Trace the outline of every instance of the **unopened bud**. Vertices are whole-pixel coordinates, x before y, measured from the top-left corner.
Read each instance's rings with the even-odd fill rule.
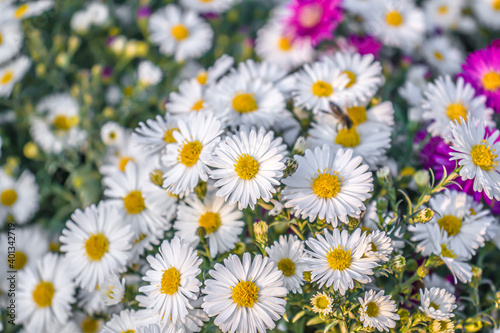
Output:
[[[426,209],[421,210],[413,217],[412,217],[410,222],[413,224],[418,223],[426,223],[433,219],[434,214],[433,210],[429,208],[424,208]]]
[[[293,174],[296,170],[298,166],[298,164],[296,160],[292,158],[290,158],[286,160],[285,164],[285,168],[283,178],[285,178]]]
[[[388,166],[383,166],[385,167],[380,168],[376,173],[378,180],[382,182],[388,178],[390,174],[390,170]]]
[[[429,172],[426,170],[418,170],[414,175],[414,179],[416,183],[419,188],[423,188],[428,185],[430,178]]]
[[[241,255],[246,252],[246,247],[245,243],[242,242],[237,242],[233,251],[236,255]]]
[[[33,159],[37,157],[39,152],[38,146],[33,142],[30,142],[26,143],[23,149],[24,156],[30,159]]]
[[[267,223],[263,221],[258,221],[260,222],[254,222],[253,227],[254,225],[254,233],[256,242],[264,246],[267,245],[268,241],[268,227]]]
[[[303,277],[306,282],[311,282],[311,272],[309,271],[304,271],[303,273]]]
[[[300,136],[297,140],[294,146],[293,150],[293,154],[300,155],[304,155],[306,148],[307,150],[310,146],[310,143],[302,136]]]
[[[417,271],[417,275],[421,278],[423,278],[428,275],[429,271],[429,269],[427,267],[421,266],[419,267],[418,267]]]
[[[397,255],[393,257],[390,264],[391,269],[395,272],[402,272],[404,269],[406,265],[406,260],[403,256],[399,255]]]
[[[380,211],[385,212],[387,210],[388,206],[388,200],[384,197],[380,197],[382,198],[377,199],[376,205],[377,211]]]
[[[150,173],[150,179],[152,183],[160,187],[162,187],[163,183],[163,172],[157,168]]]

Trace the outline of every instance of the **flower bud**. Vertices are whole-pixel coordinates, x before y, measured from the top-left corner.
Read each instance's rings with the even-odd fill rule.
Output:
[[[26,143],[23,149],[24,156],[30,159],[33,159],[37,157],[39,152],[38,146],[33,142],[30,142]]]
[[[404,269],[406,265],[406,260],[403,256],[399,255],[397,255],[393,257],[390,264],[391,269],[395,272],[402,272]]]
[[[419,267],[418,267],[417,271],[417,275],[421,278],[423,278],[428,275],[429,271],[429,269],[427,267],[421,266]]]
[[[268,227],[267,223],[263,221],[258,221],[260,222],[254,222],[253,227],[254,225],[254,233],[256,242],[264,246],[267,245],[268,241]]]
[[[414,175],[414,179],[416,183],[419,188],[423,188],[428,185],[430,178],[429,172],[426,170],[418,170]]]
[[[233,253],[237,255],[241,255],[246,252],[246,247],[245,243],[241,242],[237,242],[233,251]]]
[[[429,208],[425,208],[425,209],[420,210],[416,215],[411,218],[410,223],[414,224],[417,223],[426,223],[430,221],[433,218],[434,214],[433,210]]]
[[[157,168],[150,173],[150,179],[152,183],[160,187],[162,187],[163,183],[163,172]]]
[[[390,174],[390,170],[388,166],[383,166],[385,167],[380,168],[376,173],[378,180],[381,182],[385,181],[389,176]]]

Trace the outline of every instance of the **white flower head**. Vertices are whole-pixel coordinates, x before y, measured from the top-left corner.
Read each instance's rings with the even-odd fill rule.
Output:
[[[8,216],[11,215],[16,223],[23,224],[27,223],[32,216],[39,210],[39,189],[34,175],[28,170],[23,171],[22,173],[17,179],[10,176],[0,167],[0,223],[2,224],[6,221]]]
[[[16,83],[20,81],[24,76],[28,70],[31,65],[31,61],[28,57],[24,56],[20,56],[20,57],[5,64],[0,67],[0,97],[9,97]]]
[[[453,310],[458,306],[455,304],[456,298],[444,289],[433,288],[429,289],[425,288],[426,289],[420,289],[420,296],[421,302],[419,308],[421,311],[425,313],[428,317],[439,320],[445,320],[451,317],[454,317]]]
[[[397,325],[395,321],[401,319],[397,313],[397,309],[395,301],[391,299],[391,295],[384,295],[384,290],[377,292],[370,290],[365,293],[364,298],[359,297],[358,299],[360,303],[360,319],[363,323],[363,327],[370,327],[375,328],[380,331],[385,331],[389,332],[389,329],[393,328]]]
[[[322,293],[318,292],[316,295],[311,298],[311,303],[313,312],[318,313],[325,315],[326,315],[330,314],[333,310],[333,299],[323,292]]]

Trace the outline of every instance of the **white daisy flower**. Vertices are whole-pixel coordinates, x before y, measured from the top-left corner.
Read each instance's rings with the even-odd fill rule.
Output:
[[[422,44],[422,53],[427,63],[440,73],[444,75],[453,75],[461,71],[461,63],[463,62],[464,58],[463,52],[456,46],[452,42],[449,37],[442,35],[438,36],[435,36],[428,39]]]
[[[16,83],[22,80],[22,79],[31,66],[31,61],[28,57],[24,56],[20,56],[20,57],[5,64],[0,68],[0,97],[9,97]]]
[[[485,127],[483,122],[477,123],[474,118],[467,121],[451,123],[451,131],[454,137],[449,139],[454,144],[450,147],[455,151],[450,153],[451,157],[450,160],[457,160],[461,167],[460,172],[461,180],[474,179],[474,183],[473,187],[474,191],[484,191],[489,198],[494,198],[500,201],[500,170],[499,166],[500,158],[496,152],[500,151],[500,141],[496,142],[500,134],[500,131],[496,130],[487,137],[485,137]]]
[[[119,276],[116,274],[109,274],[102,284],[99,285],[99,290],[102,300],[106,304],[104,305],[110,306],[115,305],[121,303],[124,297],[125,293],[125,278],[119,279]]]
[[[75,288],[61,257],[51,253],[47,253],[36,263],[36,267],[27,269],[19,273],[19,280],[18,291],[16,296],[17,304],[17,313],[16,324],[23,324],[26,330],[31,333],[36,333],[53,332],[58,326],[63,324],[68,320],[71,313],[71,304],[75,302],[74,294]]]
[[[234,128],[240,125],[251,126],[256,126],[268,128],[278,121],[285,111],[285,100],[283,94],[272,84],[259,79],[250,80],[240,75],[231,75],[224,78],[215,86],[207,90],[207,101],[211,109],[215,111],[217,116],[222,119],[225,124]]]
[[[18,224],[24,224],[39,210],[39,189],[34,176],[30,171],[26,170],[16,179],[10,176],[0,167],[0,222],[2,225],[10,214]]]
[[[177,5],[168,5],[159,9],[149,17],[149,21],[150,41],[159,46],[161,54],[174,55],[176,61],[182,61],[189,58],[198,58],[211,48],[214,34],[210,25],[204,21],[193,11],[182,11]]]
[[[193,113],[185,120],[178,120],[178,126],[179,130],[172,133],[176,143],[167,145],[166,149],[163,153],[161,159],[163,163],[167,168],[164,174],[164,181],[163,186],[176,195],[188,193],[193,190],[200,180],[207,181],[209,170],[207,164],[211,157],[213,150],[220,140],[221,128],[220,122],[210,113],[205,114],[201,113]]]
[[[165,238],[165,229],[158,229],[154,232],[140,233],[135,235],[132,243],[132,247],[130,251],[131,255],[127,266],[131,266],[138,263],[142,262],[141,256],[147,251],[153,250],[153,246],[159,245],[161,240]],[[177,205],[174,203],[173,207],[173,211],[175,211]]]
[[[423,98],[423,91],[425,90],[427,83],[426,77],[429,71],[426,65],[412,65],[408,70],[406,74],[406,80],[403,86],[398,89],[398,94],[405,99],[409,106],[408,112],[408,116],[409,120],[414,122],[418,122],[422,121],[422,115],[423,111],[421,106],[421,102]]]
[[[363,104],[368,102],[385,80],[382,74],[382,67],[379,61],[375,61],[373,54],[362,55],[358,53],[351,53],[337,52],[333,55],[328,57],[324,57],[323,61],[340,70],[342,74],[346,74],[349,80],[342,93],[344,99],[342,104],[347,104],[350,106],[353,104]]]
[[[222,13],[227,11],[237,3],[237,0],[208,0],[210,1],[204,0],[181,0],[180,3],[181,5],[194,11],[200,13]]]
[[[135,317],[136,311],[127,309],[122,311],[118,314],[113,314],[111,320],[106,323],[101,332],[102,333],[118,333],[135,332],[137,328]]]
[[[329,315],[333,310],[333,299],[327,295],[323,292],[322,293],[318,292],[316,295],[311,298],[311,303],[313,312],[315,313],[319,313],[323,315]]]
[[[490,28],[496,30],[500,29],[500,3],[494,0],[476,0],[471,3],[475,14],[476,14],[478,22],[485,25]]]
[[[128,164],[139,163],[143,165],[147,165],[152,168],[159,166],[158,161],[152,158],[148,159],[152,154],[150,154],[149,149],[144,149],[144,147],[140,145],[136,145],[136,138],[133,138],[130,130],[123,128],[123,134],[117,137],[116,142],[113,146],[109,146],[104,157],[103,163],[98,170],[105,176],[110,176],[120,172],[124,173]]]
[[[377,2],[377,6],[371,10],[371,14],[365,22],[365,29],[370,32],[378,38],[385,44],[389,46],[399,47],[407,51],[412,49],[419,45],[423,40],[425,29],[425,19],[422,10],[418,8],[412,0],[403,0],[395,2],[391,0],[382,0]]]
[[[350,81],[348,75],[342,73],[340,69],[323,62],[316,62],[311,64],[307,64],[298,72],[294,74],[296,86],[292,93],[295,105],[299,107],[304,107],[311,110],[315,113],[330,110],[329,104],[331,100],[337,104],[342,104],[344,100],[343,93]]]
[[[197,72],[195,76],[196,81],[203,86],[209,86],[214,84],[224,75],[230,70],[234,63],[234,58],[225,54],[224,54],[216,60],[212,66],[206,69],[202,69]]]
[[[73,312],[72,320],[75,324],[76,328],[75,330],[69,332],[76,333],[74,332],[83,333],[96,333],[100,332],[104,325],[104,320],[94,318],[94,315],[86,314],[77,310]],[[60,332],[58,329],[56,332]]]
[[[303,259],[311,273],[311,280],[319,284],[319,288],[333,286],[333,290],[338,290],[343,296],[348,289],[352,289],[355,287],[354,280],[364,284],[371,282],[369,275],[373,275],[373,270],[377,265],[378,259],[373,258],[363,257],[368,245],[366,241],[366,233],[361,234],[361,229],[357,228],[350,236],[347,230],[343,230],[342,233],[338,229],[334,229],[332,234],[324,228],[324,236],[320,234],[315,238],[310,238],[305,242],[311,250],[304,251],[312,257]]]
[[[425,287],[428,289],[432,288],[432,287],[445,289],[447,291],[452,294],[455,294],[456,289],[455,288],[455,287],[451,282],[446,279],[435,273],[431,274],[429,274],[424,277],[422,281]]]
[[[131,137],[132,144],[138,146],[149,154],[154,155],[159,154],[169,143],[177,143],[172,133],[177,130],[178,130],[177,123],[174,117],[173,117],[168,114],[165,116],[157,115],[155,119],[149,119],[144,122],[140,122]]]
[[[154,86],[161,82],[163,78],[163,73],[161,68],[157,66],[149,60],[144,60],[140,62],[137,70],[137,74],[138,82],[145,87]]]
[[[44,98],[37,104],[36,109],[38,115],[32,120],[31,129],[31,133],[35,142],[47,153],[58,154],[67,149],[79,148],[85,141],[87,137],[86,131],[80,128],[79,125],[81,120],[80,115],[80,108],[76,100],[68,93],[54,93]]]
[[[278,186],[285,167],[284,161],[286,145],[282,145],[282,138],[274,138],[274,132],[267,132],[261,128],[258,132],[254,129],[249,131],[244,127],[237,134],[227,136],[215,150],[209,165],[213,168],[210,172],[210,177],[216,180],[213,186],[220,188],[217,192],[217,196],[223,197],[232,205],[237,203],[240,210],[250,206],[252,210],[260,197],[267,203],[276,191],[274,186]]]
[[[304,257],[304,243],[295,236],[291,235],[287,237],[283,236],[280,236],[279,241],[275,241],[272,246],[265,249],[270,259],[275,262],[279,270],[283,272],[284,278],[284,285],[290,292],[297,293],[302,293],[302,285],[304,284],[303,273],[306,267],[302,260]]]
[[[352,157],[353,151],[340,149],[334,155],[329,147],[325,145],[321,148],[317,147],[313,150],[307,149],[304,156],[294,156],[299,166],[293,175],[282,180],[286,186],[282,193],[287,208],[293,208],[294,213],[313,222],[316,218],[324,219],[336,226],[338,220],[348,224],[348,216],[358,217],[365,208],[363,201],[370,197],[369,193],[373,188],[373,179],[367,165],[361,164],[362,157]]]
[[[425,12],[426,24],[427,31],[433,32],[438,29],[443,30],[455,30],[460,27],[462,16],[462,11],[466,4],[466,0],[428,0],[422,5]]]
[[[306,40],[300,39],[294,40],[286,35],[284,24],[277,21],[271,21],[263,27],[257,32],[257,37],[255,41],[255,50],[257,55],[264,60],[277,65],[286,70],[289,70],[296,67],[313,60],[314,50],[310,42]]]
[[[31,17],[37,16],[50,9],[54,6],[55,1],[51,0],[42,0],[38,1],[30,2],[25,2],[19,5],[19,6],[7,8],[6,12],[4,12],[5,18],[9,19],[13,18],[19,20]]]
[[[386,232],[378,230],[368,234],[366,240],[367,244],[368,242],[367,251],[364,256],[375,258],[382,262],[388,262],[394,249],[392,243],[392,238],[388,237]]]
[[[450,121],[459,121],[474,118],[476,126],[481,120],[488,126],[494,126],[492,118],[493,110],[485,105],[486,97],[482,95],[476,96],[476,92],[469,83],[465,83],[463,78],[459,77],[454,84],[450,76],[440,77],[437,78],[434,82],[428,83],[426,88],[422,102],[423,114],[423,119],[433,121],[427,128],[432,135],[446,137],[451,134]]]
[[[444,289],[433,288],[429,289],[425,288],[426,289],[420,289],[420,304],[419,309],[427,315],[428,317],[439,320],[445,320],[451,317],[455,317],[452,311],[458,306],[455,304],[456,298]]]
[[[177,219],[174,225],[175,234],[181,238],[187,241],[195,248],[196,248],[200,240],[198,233],[198,228],[203,227],[211,256],[214,258],[220,253],[224,253],[233,249],[239,240],[239,237],[243,230],[244,223],[242,220],[244,214],[234,206],[225,203],[223,198],[215,196],[215,190],[209,190],[202,201],[194,194],[190,195],[178,206]]]
[[[373,15],[373,10],[377,8],[377,0],[345,0],[342,4],[346,11],[359,15],[363,18],[366,19]]]
[[[433,320],[429,326],[428,327],[430,333],[454,333],[455,331],[455,326],[453,322],[449,319],[445,319],[447,320]],[[498,331],[493,332],[498,333]]]
[[[105,145],[110,146],[118,146],[124,139],[125,134],[126,136],[125,130],[122,126],[115,122],[111,122],[111,121],[104,124],[101,128],[100,135],[101,133],[101,139]]]
[[[359,297],[358,300],[360,303],[360,319],[363,323],[363,327],[368,327],[375,328],[379,331],[385,331],[389,332],[389,329],[393,328],[397,325],[395,321],[400,319],[400,316],[396,313],[397,309],[395,301],[391,299],[391,295],[384,296],[384,290],[380,291],[377,294],[374,290],[370,290],[365,293],[364,298]]]
[[[186,115],[194,111],[198,112],[202,110],[211,110],[210,105],[207,104],[205,95],[205,86],[201,84],[195,79],[190,79],[180,83],[178,87],[179,92],[171,92],[166,107],[167,112],[177,115]]]
[[[126,225],[130,225],[135,234],[135,240],[142,234],[147,235],[158,232],[159,230],[164,231],[169,229],[171,225],[169,221],[172,217],[176,199],[172,197],[165,191],[152,183],[149,177],[149,172],[145,167],[133,163],[129,163],[126,168],[125,173],[115,172],[113,175],[104,177],[103,182],[105,187],[104,191],[104,195],[108,198],[108,202],[118,208]]]
[[[289,291],[284,287],[283,274],[269,258],[256,255],[252,261],[250,253],[244,253],[242,262],[237,255],[231,255],[221,264],[217,264],[208,272],[212,278],[205,280],[206,287],[202,290],[205,295],[202,307],[210,317],[216,316],[214,322],[223,332],[231,332],[252,333],[263,332],[276,326],[275,322],[284,314],[286,301],[283,299]]]
[[[10,59],[18,54],[23,44],[24,35],[19,21],[12,20],[8,20],[0,19],[0,64]]]
[[[78,289],[78,299],[77,306],[85,311],[84,312],[92,315],[102,313],[109,313],[110,311],[107,305],[103,302],[100,290],[96,288],[91,291],[84,289]]]
[[[159,249],[159,253],[154,257],[150,255],[147,258],[151,268],[142,279],[150,284],[138,288],[140,292],[146,296],[138,295],[136,298],[140,306],[152,310],[159,315],[161,322],[170,321],[173,323],[182,322],[188,314],[188,309],[194,308],[188,301],[196,299],[201,283],[197,278],[201,271],[199,267],[202,261],[192,247],[178,237],[174,237],[172,241],[163,241]]]

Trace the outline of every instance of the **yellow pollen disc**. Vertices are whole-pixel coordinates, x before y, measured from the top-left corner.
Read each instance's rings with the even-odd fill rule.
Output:
[[[374,302],[370,302],[366,304],[366,313],[368,316],[373,318],[378,316],[380,309],[378,305]]]
[[[467,118],[467,109],[460,103],[452,103],[447,106],[446,110],[446,114],[449,119],[453,121],[455,121],[455,120],[460,122],[460,118],[463,118],[465,121]]]
[[[49,245],[49,250],[52,252],[56,253],[60,251],[60,248],[61,244],[57,242],[51,242]]]
[[[238,158],[235,164],[234,163],[235,171],[240,179],[248,180],[255,178],[255,177],[259,170],[259,162],[253,157],[248,154],[241,154]]]
[[[16,10],[14,14],[15,18],[18,19],[22,18],[26,13],[28,9],[28,4],[24,4],[20,6],[19,6]]]
[[[356,126],[354,126],[350,128],[343,128],[339,130],[335,139],[335,143],[341,145],[345,147],[350,147],[350,148],[358,146],[360,143],[360,137],[357,131]]]
[[[445,15],[448,11],[448,7],[444,5],[442,5],[438,7],[437,11],[439,15]]]
[[[161,293],[163,294],[172,295],[176,293],[181,283],[181,276],[179,272],[176,268],[172,267],[168,269],[163,271],[163,274],[161,280]]]
[[[318,309],[323,310],[327,309],[330,304],[329,300],[328,300],[327,296],[323,295],[321,295],[315,299],[315,304]]]
[[[104,234],[100,233],[98,234],[94,234],[89,237],[85,243],[86,253],[90,260],[97,261],[101,260],[102,257],[107,253],[109,248],[109,244],[108,240]]]
[[[471,154],[472,160],[475,165],[486,171],[491,171],[495,169],[498,165],[498,161],[494,161],[498,156],[493,148],[488,145],[486,141],[481,142],[481,144],[477,144],[472,147]]]
[[[281,37],[278,42],[278,48],[283,51],[290,51],[292,47],[291,43],[289,39],[285,37]]]
[[[400,12],[396,10],[392,10],[387,13],[385,19],[386,19],[386,23],[391,26],[396,27],[400,26],[403,22],[403,17]]]
[[[333,87],[328,83],[321,80],[317,80],[312,86],[312,94],[318,97],[327,97],[333,94]]]
[[[242,93],[235,95],[232,101],[232,107],[236,112],[241,113],[248,113],[256,111],[258,109],[258,105],[256,100],[254,96],[254,94],[248,93]]]
[[[142,233],[134,240],[134,244],[137,244],[146,238],[147,236],[146,234],[142,234]]]
[[[492,8],[496,11],[500,11],[500,0],[493,0],[491,3]]]
[[[213,1],[214,0],[200,0],[200,2],[205,3],[209,3]]]
[[[123,156],[119,159],[118,163],[118,167],[120,171],[125,172],[125,169],[127,165],[130,161],[135,162],[135,159],[129,156]]]
[[[135,333],[135,330],[129,329],[129,330],[123,331],[120,333]]]
[[[470,215],[474,216],[478,213],[472,208],[470,208],[469,211],[470,211]]]
[[[355,126],[356,126],[363,123],[367,120],[367,117],[366,108],[362,106],[356,106],[352,107],[348,107],[347,109],[347,113],[349,117]]]
[[[19,270],[23,269],[26,264],[28,260],[28,259],[25,253],[21,251],[15,251],[14,256],[14,270]]]
[[[483,76],[482,82],[485,90],[490,91],[495,91],[499,89],[500,87],[500,75],[497,73],[492,71],[487,73]]]
[[[452,215],[447,215],[445,216],[444,216],[438,220],[438,224],[441,230],[445,230],[449,236],[454,236],[458,234],[461,228],[462,222],[462,220]]]
[[[328,264],[331,269],[336,270],[342,271],[350,267],[352,256],[351,249],[347,249],[347,246],[338,245],[337,248],[332,248],[327,252],[326,257]]]
[[[191,111],[200,111],[204,106],[204,102],[203,100],[199,100],[192,106]]]
[[[220,227],[221,223],[220,216],[218,213],[206,212],[206,213],[202,215],[199,219],[199,225],[205,229],[208,235],[209,234],[215,232]]]
[[[378,251],[378,248],[375,243],[371,242],[369,245],[371,250],[370,251],[374,252]]]
[[[455,253],[447,248],[446,244],[442,243],[444,244],[441,244],[441,253],[444,257],[451,258],[455,259],[456,257]]]
[[[285,277],[292,276],[295,274],[295,265],[293,261],[291,259],[287,258],[284,258],[280,260],[277,265],[278,269],[282,271]]]
[[[199,84],[204,85],[205,85],[208,79],[208,72],[206,71],[200,71],[196,77],[196,81],[197,80]]]
[[[13,80],[14,76],[14,74],[12,70],[7,70],[0,79],[0,84],[5,85],[9,83]]]
[[[52,300],[55,293],[55,289],[53,284],[51,282],[47,282],[41,281],[42,282],[38,283],[34,290],[32,294],[33,298],[33,300],[37,305],[40,309],[41,308],[47,307],[52,305]]]
[[[250,281],[240,281],[232,290],[232,297],[234,302],[240,307],[248,307],[253,308],[254,303],[258,301],[258,296],[259,289],[254,282]]]
[[[177,128],[170,128],[169,130],[165,131],[163,138],[164,142],[169,143],[175,143],[177,142],[173,136],[173,132],[180,130]]]
[[[143,196],[141,191],[136,190],[132,190],[134,191],[129,192],[123,199],[125,209],[127,210],[128,214],[137,214],[141,212],[145,209],[145,200]]]
[[[18,197],[17,193],[14,189],[10,188],[11,189],[6,189],[0,193],[0,203],[4,206],[10,207],[11,206],[16,202]]]
[[[178,157],[178,161],[187,167],[191,167],[196,164],[199,158],[199,156],[202,150],[202,144],[198,141],[191,141],[193,142],[188,142],[184,144],[180,150]]]
[[[346,86],[346,88],[349,88],[353,86],[357,81],[356,75],[352,72],[347,70],[345,71],[343,71],[342,74],[346,74],[349,79],[349,83]]]
[[[124,89],[124,95],[128,97],[130,97],[132,95],[133,91],[133,87],[129,86],[126,86]]]
[[[314,193],[319,197],[325,199],[333,198],[339,193],[341,189],[342,179],[339,172],[327,173],[321,173],[314,178],[312,178],[311,186]]]
[[[0,33],[0,46],[3,42],[3,36],[1,32]]]
[[[110,132],[109,134],[109,138],[111,139],[115,139],[116,137],[116,132],[112,131],[114,132]]]
[[[444,56],[442,55],[443,54],[437,51],[435,51],[434,54],[434,56],[437,60],[442,61],[444,58]]]
[[[98,321],[89,317],[87,317],[82,321],[81,326],[82,333],[93,333],[98,332]]]
[[[53,122],[53,126],[54,125],[56,129],[63,131],[67,131],[74,127],[78,124],[80,120],[78,116],[73,116],[69,117],[65,115],[58,115],[54,118]]]
[[[187,28],[187,27],[182,24],[177,24],[171,28],[171,33],[174,38],[178,41],[181,41],[185,39],[189,36],[189,31]]]
[[[440,306],[434,303],[435,302],[430,302],[429,308],[430,307],[431,307],[435,309],[436,310],[438,310]]]

